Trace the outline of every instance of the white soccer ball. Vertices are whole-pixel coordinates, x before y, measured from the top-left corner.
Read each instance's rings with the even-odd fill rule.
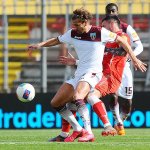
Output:
[[[33,86],[31,84],[27,83],[24,83],[20,84],[17,88],[16,93],[19,100],[23,102],[29,102],[33,100],[35,96],[35,90]]]

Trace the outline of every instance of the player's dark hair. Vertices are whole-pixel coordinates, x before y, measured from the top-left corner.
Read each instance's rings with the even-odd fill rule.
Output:
[[[110,10],[112,6],[115,6],[118,12],[118,8],[117,4],[113,3],[110,3],[106,5],[105,10],[106,13]]]
[[[120,20],[117,15],[106,15],[105,18],[102,19],[102,23],[104,21],[112,21],[112,20],[117,22],[119,28],[120,26]]]
[[[73,13],[72,20],[79,19],[81,19],[81,21],[90,20],[93,18],[92,14],[87,10],[82,7],[82,8],[77,9],[73,11]]]

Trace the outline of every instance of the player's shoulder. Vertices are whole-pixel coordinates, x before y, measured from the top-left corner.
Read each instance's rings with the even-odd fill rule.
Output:
[[[122,21],[121,20],[120,25],[127,28],[129,25],[130,24],[125,23],[127,22]]]
[[[101,31],[102,27],[98,26],[92,26],[91,29],[91,31]]]
[[[83,32],[85,33],[80,33],[76,30],[78,29],[72,29],[71,32],[71,37],[74,39],[88,41],[101,41],[101,34],[100,33],[101,27],[95,26],[91,26],[89,31],[87,33]]]
[[[71,37],[77,36],[79,34],[76,28],[72,28],[71,31]]]
[[[126,33],[127,31],[127,29],[129,25],[126,23],[122,21],[121,20],[120,27],[123,31],[124,32]]]
[[[92,24],[90,31],[89,29],[89,32],[97,32],[101,31],[102,27],[97,26],[93,26]],[[76,28],[72,28],[71,31],[72,34],[78,34],[78,32]]]

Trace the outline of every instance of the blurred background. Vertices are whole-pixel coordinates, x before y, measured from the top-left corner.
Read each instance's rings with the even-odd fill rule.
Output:
[[[36,93],[43,92],[56,92],[59,87],[63,82],[63,81],[71,76],[75,69],[74,67],[67,67],[58,63],[58,57],[61,55],[67,55],[67,49],[76,57],[74,52],[73,47],[61,45],[41,50],[35,50],[33,53],[32,58],[28,58],[27,49],[28,44],[32,44],[48,39],[52,37],[56,37],[64,32],[65,30],[70,28],[70,21],[71,15],[73,10],[77,8],[84,7],[92,13],[94,17],[92,21],[92,25],[101,25],[101,20],[105,14],[105,6],[111,1],[107,0],[0,0],[0,70],[0,93],[14,93],[17,86],[21,83],[27,82],[32,84],[35,87]],[[144,61],[145,63],[150,64],[150,0],[112,0],[111,2],[117,3],[119,10],[119,16],[121,20],[126,22],[132,26],[137,32],[144,46],[144,50],[138,57]],[[150,91],[150,68],[146,73],[142,73],[133,69],[134,81],[134,91]]]
[[[119,8],[119,16],[121,20],[131,25],[137,32],[144,46],[144,50],[138,57],[149,65],[150,63],[150,0],[110,0],[112,1],[104,0],[0,0],[0,101],[0,129],[5,129],[48,128],[61,128],[61,118],[59,114],[49,106],[50,101],[62,83],[72,75],[76,68],[74,67],[69,67],[58,63],[58,56],[63,55],[68,56],[68,49],[72,55],[76,57],[73,47],[66,45],[61,45],[49,48],[44,48],[41,50],[37,50],[33,51],[32,58],[29,58],[27,52],[27,45],[46,40],[52,37],[56,37],[64,32],[71,27],[70,19],[73,11],[77,8],[84,7],[92,13],[94,17],[92,21],[92,25],[100,25],[102,19],[105,15],[105,7],[108,3],[112,2],[117,4]],[[146,73],[144,73],[132,69],[134,77],[134,93],[132,111],[130,116],[124,123],[125,127],[141,128],[142,127],[149,128],[150,126],[150,79],[150,67]],[[18,100],[15,93],[17,86],[25,82],[32,84],[35,88],[36,94],[34,100],[29,103],[24,103]],[[90,112],[92,125],[95,128],[103,126],[96,114],[92,110],[92,108],[88,105]],[[111,113],[107,107],[110,122],[111,120],[112,126],[114,122],[112,113]],[[108,98],[106,102],[106,106],[109,100]],[[77,120],[81,123],[81,120]]]

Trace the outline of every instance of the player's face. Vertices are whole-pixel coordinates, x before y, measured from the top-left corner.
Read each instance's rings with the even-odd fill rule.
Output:
[[[112,31],[110,32],[115,32],[114,27],[115,26],[114,22],[108,21],[103,21],[102,23],[102,27],[107,28],[105,29]]]
[[[103,21],[102,23],[102,27],[107,28],[105,29],[112,31],[110,32],[115,32],[116,26],[117,24],[115,22],[111,21]]]
[[[105,29],[110,30],[110,25],[107,21],[103,21],[102,23],[102,27],[107,28]]]
[[[118,11],[116,7],[117,6],[111,6],[110,8],[106,10],[106,14],[108,15],[112,14],[113,15],[118,15]]]
[[[76,20],[72,20],[72,24],[74,28],[76,28],[79,33],[83,33],[85,30],[86,26],[86,22],[82,21],[79,19],[74,19]]]

